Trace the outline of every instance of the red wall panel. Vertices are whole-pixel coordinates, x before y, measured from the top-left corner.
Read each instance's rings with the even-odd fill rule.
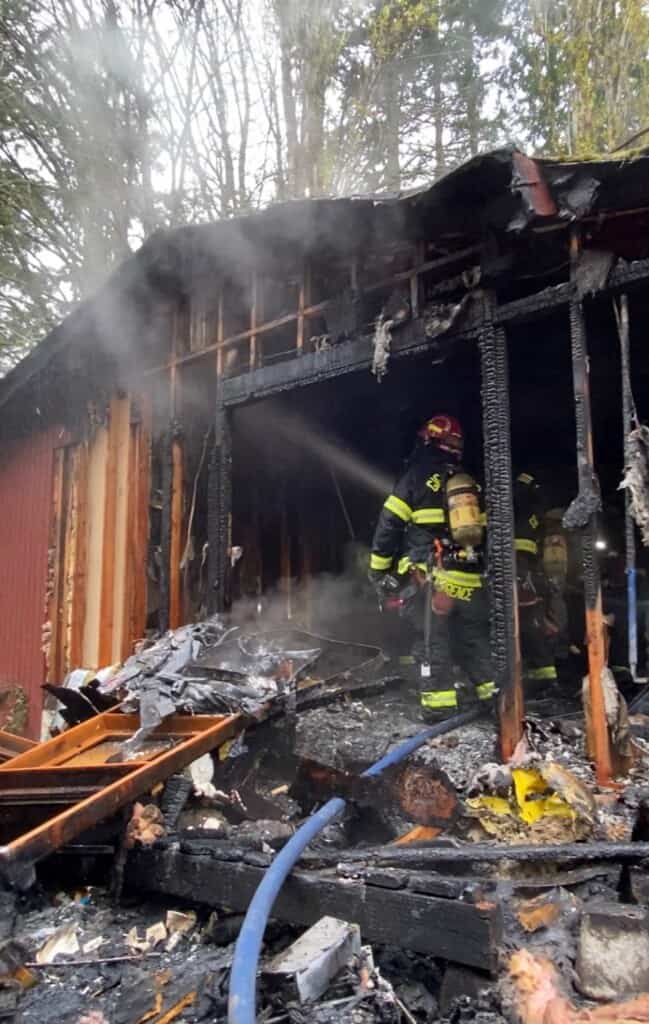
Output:
[[[55,429],[20,440],[0,442],[0,692],[21,686],[29,700],[28,736],[39,739],[42,696],[40,686],[46,679],[41,635],[45,616],[45,595],[47,576],[47,558],[51,515],[53,451],[61,432]],[[0,721],[4,721],[13,701],[5,700],[0,706]]]

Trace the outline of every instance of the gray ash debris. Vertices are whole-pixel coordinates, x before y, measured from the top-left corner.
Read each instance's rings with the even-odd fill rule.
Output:
[[[479,766],[494,761],[495,749],[495,739],[493,722],[486,721],[464,727],[430,742],[418,750],[413,756],[413,762],[421,764],[436,763],[448,776],[458,791],[465,791]]]
[[[330,766],[351,771],[362,771],[379,759],[397,744],[421,731],[422,723],[418,720],[416,707],[407,705],[399,695],[388,698],[382,696],[373,700],[347,702],[300,713],[296,725],[296,741],[295,750],[298,757],[306,757]]]
[[[503,1015],[501,1001],[495,989],[486,989],[476,997],[461,996],[453,1003],[446,1016],[440,1019],[449,1024],[510,1024],[510,1020]]]

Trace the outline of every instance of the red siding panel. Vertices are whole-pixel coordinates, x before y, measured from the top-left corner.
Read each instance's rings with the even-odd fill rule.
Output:
[[[29,701],[28,736],[39,738],[41,707],[41,684],[46,680],[41,636],[45,613],[45,599],[51,501],[53,450],[60,434],[58,430],[52,430],[20,440],[0,443],[0,691],[12,690],[16,686],[22,687]],[[6,700],[0,706],[0,716],[5,717],[11,702]]]

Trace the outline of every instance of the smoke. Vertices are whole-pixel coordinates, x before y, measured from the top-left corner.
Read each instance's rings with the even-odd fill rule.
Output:
[[[347,564],[341,574],[322,573],[307,579],[284,579],[259,596],[244,595],[234,601],[229,617],[233,625],[252,632],[291,628],[339,640],[381,646],[385,637],[385,616],[380,616],[374,592],[367,582],[369,551],[352,543],[347,550]]]
[[[349,480],[382,498],[390,492],[393,484],[392,477],[368,461],[357,452],[351,450],[334,434],[327,432],[318,424],[314,426],[299,414],[284,412],[264,404],[263,409],[259,406],[243,414],[237,421],[251,438],[259,435],[259,424],[263,421],[264,431],[270,433],[274,443],[281,441],[318,458],[328,467]]]

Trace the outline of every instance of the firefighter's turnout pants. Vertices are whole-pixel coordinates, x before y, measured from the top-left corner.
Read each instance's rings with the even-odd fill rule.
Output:
[[[534,604],[519,604],[519,615],[521,646],[524,679],[530,690],[542,690],[544,686],[557,681],[557,674],[550,641],[545,630],[544,600],[538,598]]]
[[[423,711],[433,713],[452,713],[464,701],[485,700],[495,696],[495,686],[490,665],[488,600],[479,575],[452,571],[434,570],[434,586],[437,592],[445,595],[445,614],[433,612],[431,619],[430,650],[426,652],[423,630],[427,589],[422,590],[420,602],[416,603],[418,621],[416,625],[419,635],[413,647],[413,656],[420,665],[429,664],[430,678],[420,678],[420,702]],[[459,691],[454,686],[454,665],[459,666],[468,682],[467,688]]]
[[[546,595],[547,589],[545,577],[541,572],[532,570],[525,565],[524,556],[518,554],[519,566],[525,572],[519,576],[518,592],[520,640],[524,679],[529,691],[541,690],[557,681],[557,673],[550,639],[546,632]]]

